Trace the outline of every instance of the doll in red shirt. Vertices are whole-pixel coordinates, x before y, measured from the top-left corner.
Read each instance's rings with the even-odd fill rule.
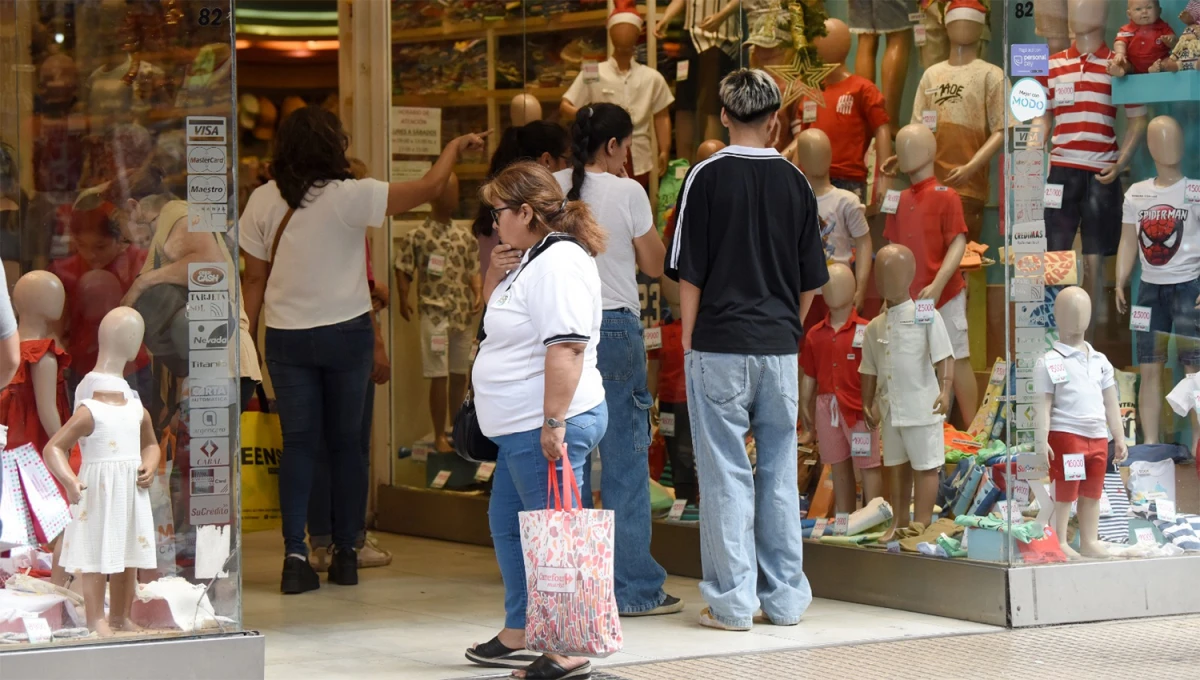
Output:
[[[1160,0],[1128,0],[1126,13],[1131,22],[1120,28],[1115,39],[1108,69],[1110,76],[1121,77],[1133,73],[1148,73],[1154,64],[1169,56],[1176,39],[1176,34],[1166,21],[1161,18]]]

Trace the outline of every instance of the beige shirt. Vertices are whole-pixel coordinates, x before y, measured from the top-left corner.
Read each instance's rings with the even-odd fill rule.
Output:
[[[634,125],[632,151],[634,175],[649,174],[654,168],[655,151],[651,143],[651,132],[654,116],[668,107],[675,101],[663,76],[657,71],[634,61],[629,71],[620,72],[614,58],[599,64],[599,78],[597,82],[585,82],[586,75],[582,70],[563,97],[573,106],[580,108],[593,103],[610,103],[619,105],[631,114]]]
[[[944,418],[932,411],[941,389],[933,365],[953,355],[951,342],[940,314],[935,312],[931,324],[915,324],[916,304],[910,300],[876,317],[868,325],[864,337],[860,374],[877,376],[876,398],[882,418],[889,418],[893,427],[921,426],[940,423]],[[894,385],[897,396],[894,400],[889,397]]]

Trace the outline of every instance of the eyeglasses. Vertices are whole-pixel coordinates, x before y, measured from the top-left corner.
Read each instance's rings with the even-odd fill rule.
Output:
[[[498,224],[500,213],[506,210],[511,210],[512,208],[508,206],[505,206],[500,208],[491,208],[489,211],[494,222],[494,223]]]

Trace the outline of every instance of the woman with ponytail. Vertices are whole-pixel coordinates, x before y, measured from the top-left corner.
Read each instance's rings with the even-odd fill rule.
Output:
[[[587,660],[550,654],[538,657],[525,652],[526,578],[517,513],[547,508],[548,459],[561,471],[564,448],[577,480],[584,478],[587,455],[602,440],[608,421],[603,382],[596,365],[602,314],[602,286],[594,258],[605,253],[606,237],[585,203],[567,200],[551,172],[536,162],[525,161],[509,166],[481,189],[481,201],[489,210],[502,242],[495,248],[482,293],[488,303],[484,316],[484,333],[472,374],[477,421],[483,434],[496,442],[498,453],[489,508],[490,529],[505,588],[505,627],[494,639],[466,650],[467,659],[482,666],[523,669],[523,678],[587,678],[592,668]]]
[[[624,163],[632,140],[633,123],[629,113],[617,105],[604,103],[581,108],[572,129],[573,168],[554,174],[569,199],[586,203],[609,238],[607,251],[595,259],[602,284],[603,316],[601,341],[598,351],[598,367],[602,376],[611,426],[602,441],[601,492],[603,507],[615,510],[615,552],[622,556],[615,565],[615,586],[618,609],[623,616],[643,616],[676,613],[684,609],[681,601],[663,592],[666,573],[650,554],[651,526],[649,487],[648,448],[651,440],[649,410],[653,401],[648,389],[637,270],[654,279],[663,274],[665,247],[655,228],[651,205],[641,185],[623,176]]]

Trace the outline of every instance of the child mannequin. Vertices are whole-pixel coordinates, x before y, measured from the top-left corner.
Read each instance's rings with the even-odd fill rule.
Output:
[[[1132,73],[1149,73],[1152,66],[1169,56],[1177,38],[1174,31],[1161,17],[1160,0],[1128,0],[1126,12],[1130,22],[1119,29],[1113,48],[1113,54],[1109,62],[1108,73],[1116,78]]]
[[[907,74],[913,38],[909,14],[916,11],[916,2],[912,0],[849,0],[849,28],[858,38],[855,73],[871,82],[876,83],[876,64],[880,34],[886,34],[886,45],[882,70],[882,89],[890,122],[899,120],[899,111]]]

